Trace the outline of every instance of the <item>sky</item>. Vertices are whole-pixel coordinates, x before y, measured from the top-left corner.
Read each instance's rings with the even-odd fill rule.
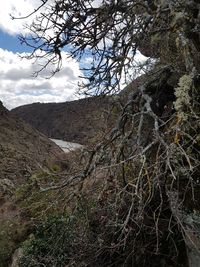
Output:
[[[25,45],[21,45],[18,39],[19,34],[27,32],[24,26],[25,23],[29,23],[32,19],[26,20],[12,20],[10,14],[11,14],[17,17],[29,14],[40,2],[40,0],[6,0],[0,10],[0,99],[6,108],[11,109],[18,106],[35,102],[62,102],[72,100],[77,98],[77,91],[81,73],[78,61],[67,59],[66,54],[63,54],[63,61],[62,70],[50,79],[47,79],[44,73],[35,78],[33,75],[38,66],[32,61],[26,59],[22,59],[20,57],[31,51]]]
[[[39,65],[30,60],[22,58],[26,53],[30,53],[32,51],[26,46],[21,44],[18,38],[20,34],[28,33],[24,24],[30,24],[34,17],[30,17],[25,20],[18,19],[14,20],[11,19],[11,15],[15,17],[25,16],[29,14],[41,4],[41,0],[6,0],[3,4],[3,8],[0,9],[0,101],[9,109],[19,106],[36,102],[61,102],[70,101],[78,98],[78,83],[81,82],[80,76],[83,76],[80,70],[80,65],[76,60],[67,58],[67,54],[63,52],[62,56],[63,60],[62,66],[62,70],[56,74],[50,79],[48,79],[50,72],[48,68],[42,73],[38,77],[34,77],[34,72],[38,70]],[[91,56],[84,56],[84,64],[90,63]],[[102,0],[94,0],[93,3],[97,7]],[[139,61],[142,59],[140,54],[138,57]]]

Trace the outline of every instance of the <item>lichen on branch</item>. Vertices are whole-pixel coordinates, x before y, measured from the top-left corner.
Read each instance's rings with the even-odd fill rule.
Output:
[[[192,87],[193,81],[192,77],[190,75],[184,74],[179,80],[178,85],[175,89],[176,102],[175,100],[174,105],[174,106],[180,120],[187,120],[188,116],[187,111],[186,113],[187,107],[191,106],[190,105],[191,98],[190,95],[190,91]]]

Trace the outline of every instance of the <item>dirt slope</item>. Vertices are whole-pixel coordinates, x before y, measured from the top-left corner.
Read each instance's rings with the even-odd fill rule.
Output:
[[[41,168],[47,166],[51,165],[54,160],[60,157],[61,151],[56,145],[45,136],[37,131],[10,112],[3,107],[2,103],[0,103],[0,181],[7,181],[3,179],[8,179],[15,183],[21,182],[26,178],[30,176],[32,172]]]

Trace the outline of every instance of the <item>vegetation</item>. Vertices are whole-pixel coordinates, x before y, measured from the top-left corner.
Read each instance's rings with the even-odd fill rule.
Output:
[[[1,221],[0,238],[0,248],[1,246],[0,255],[0,267],[5,267],[9,266],[10,260],[11,255],[13,254],[15,250],[19,245],[22,242],[26,239],[30,231],[30,224],[29,226],[27,222],[22,224],[19,218],[15,218],[14,220],[9,219]]]
[[[116,125],[88,155],[88,162],[81,173],[67,178],[61,184],[48,187],[45,191],[75,186],[79,188],[78,200],[82,201],[86,198],[88,203],[84,211],[88,225],[86,233],[83,220],[77,218],[79,227],[75,230],[77,224],[75,219],[72,233],[75,238],[69,239],[68,228],[69,222],[64,223],[58,231],[55,225],[60,225],[60,219],[50,223],[50,234],[45,235],[46,227],[36,235],[36,240],[31,242],[21,263],[24,267],[39,261],[48,266],[49,255],[45,249],[51,244],[52,236],[57,240],[67,233],[68,247],[64,249],[68,258],[63,259],[62,263],[51,263],[51,266],[190,266],[198,266],[200,259],[199,225],[200,221],[199,192],[199,164],[199,127],[200,123],[199,94],[199,63],[200,41],[199,37],[200,17],[200,7],[198,1],[181,0],[155,1],[103,0],[96,8],[90,0],[66,1],[62,0],[54,1],[42,0],[39,8],[32,13],[40,13],[29,28],[34,35],[20,38],[20,40],[33,48],[33,53],[27,57],[45,58],[46,62],[42,68],[51,63],[57,64],[54,71],[58,71],[61,66],[61,49],[66,46],[72,57],[81,59],[89,50],[94,59],[90,67],[84,70],[88,82],[84,86],[86,93],[113,93],[120,88],[120,81],[123,76],[125,80],[133,78],[134,57],[138,50],[153,59],[153,66],[143,68],[146,72],[137,88],[132,89],[126,103],[121,109]],[[58,262],[63,253],[59,248],[55,248],[55,257]],[[37,251],[44,251],[38,255]],[[47,8],[40,12],[41,8]]]
[[[27,266],[34,267],[42,265],[47,266],[63,266],[68,263],[71,258],[73,257],[74,251],[78,249],[77,245],[75,241],[75,228],[76,224],[75,217],[62,215],[55,217],[51,216],[48,220],[43,222],[37,229],[34,236],[32,235],[24,244],[24,254],[20,261],[20,266]]]

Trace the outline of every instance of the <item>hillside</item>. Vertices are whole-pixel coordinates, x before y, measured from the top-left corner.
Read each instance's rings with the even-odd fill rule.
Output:
[[[10,112],[0,103],[0,215],[0,267],[8,267],[11,260],[11,255],[18,246],[19,243],[25,239],[30,232],[32,228],[30,221],[23,211],[18,199],[16,201],[16,197],[23,193],[25,189],[33,183],[32,177],[37,173],[41,173],[48,169],[52,168],[63,156],[63,153],[59,147],[45,136],[37,131]],[[25,197],[25,203],[29,195],[30,198],[33,190],[27,190],[28,194]],[[27,206],[31,206],[29,202]]]
[[[73,101],[61,103],[36,103],[28,105],[21,106],[16,108],[11,111],[41,132],[50,137],[67,141],[74,142],[82,144],[86,144],[94,138],[95,138],[97,134],[103,134],[106,128],[105,121],[107,119],[107,115],[106,110],[111,109],[111,101],[109,97],[92,97]]]
[[[0,103],[0,179],[11,179],[14,183],[18,183],[31,176],[32,172],[44,167],[50,166],[54,160],[59,158],[61,154],[61,150],[51,141],[45,136],[25,123],[3,107],[2,103]]]

